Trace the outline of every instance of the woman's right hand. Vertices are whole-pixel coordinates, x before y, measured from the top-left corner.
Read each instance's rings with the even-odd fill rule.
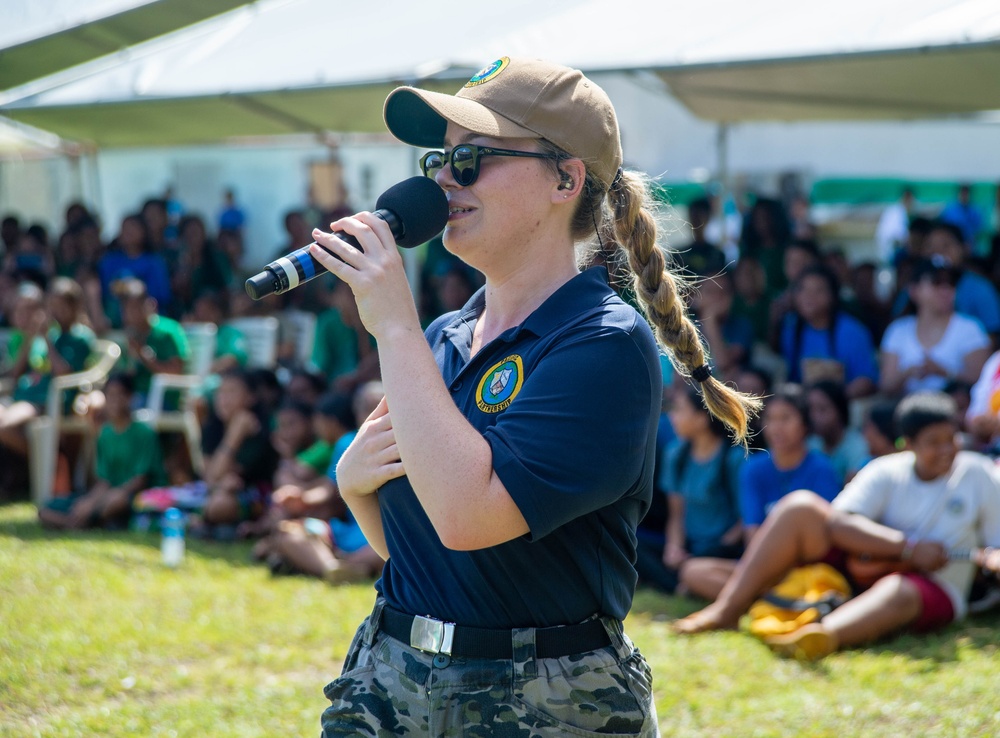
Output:
[[[405,471],[399,455],[385,397],[362,425],[354,439],[337,464],[337,484],[342,497],[346,500],[352,497],[362,497],[376,492],[378,488],[390,480],[404,475]]]

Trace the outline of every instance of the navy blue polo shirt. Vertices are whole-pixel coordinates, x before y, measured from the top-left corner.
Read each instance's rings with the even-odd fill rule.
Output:
[[[473,329],[485,306],[483,289],[461,310],[438,318],[425,332],[454,402],[492,447],[493,467],[530,526],[528,535],[476,552],[445,549],[405,477],[390,481],[378,493],[389,558],[378,586],[390,606],[411,614],[426,615],[467,626],[490,628],[541,627],[577,623],[596,613],[623,619],[630,608],[635,586],[635,529],[651,500],[662,378],[656,343],[648,323],[609,288],[605,269],[593,267],[565,283],[518,327],[507,330],[470,359]]]

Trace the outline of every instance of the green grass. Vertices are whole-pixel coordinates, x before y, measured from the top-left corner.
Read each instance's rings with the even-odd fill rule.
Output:
[[[321,687],[336,674],[354,629],[370,608],[374,594],[369,584],[334,588],[306,578],[271,578],[262,567],[248,564],[248,546],[190,542],[184,567],[174,572],[159,565],[158,537],[127,533],[50,534],[39,529],[30,505],[0,506],[0,736],[192,736],[315,736],[325,703]],[[729,632],[685,639],[669,634],[668,622],[695,609],[693,602],[640,591],[627,629],[654,667],[658,716],[664,736],[989,736],[1000,734],[1000,653],[1000,615],[983,616],[931,637],[906,636],[867,649],[837,654],[814,666],[778,660],[750,636]]]

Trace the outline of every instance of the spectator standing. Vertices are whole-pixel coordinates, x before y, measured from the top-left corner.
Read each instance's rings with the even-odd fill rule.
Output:
[[[237,204],[234,191],[231,189],[226,189],[223,194],[223,204],[218,217],[218,231],[223,231],[242,232],[246,221],[246,217],[242,208]]]
[[[903,189],[899,200],[886,207],[879,219],[876,229],[875,239],[878,263],[882,265],[891,265],[895,263],[898,254],[906,249],[909,233],[910,219],[915,199],[914,189],[906,185]]]
[[[946,205],[939,217],[941,221],[954,225],[958,228],[962,236],[961,240],[965,247],[971,250],[976,246],[978,236],[984,225],[983,216],[971,201],[971,185],[963,183],[958,188],[956,199]]]

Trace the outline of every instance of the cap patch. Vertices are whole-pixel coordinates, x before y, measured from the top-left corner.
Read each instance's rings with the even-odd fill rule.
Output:
[[[463,86],[466,88],[471,88],[484,83],[492,79],[502,72],[510,63],[509,57],[502,57],[479,71]]]

